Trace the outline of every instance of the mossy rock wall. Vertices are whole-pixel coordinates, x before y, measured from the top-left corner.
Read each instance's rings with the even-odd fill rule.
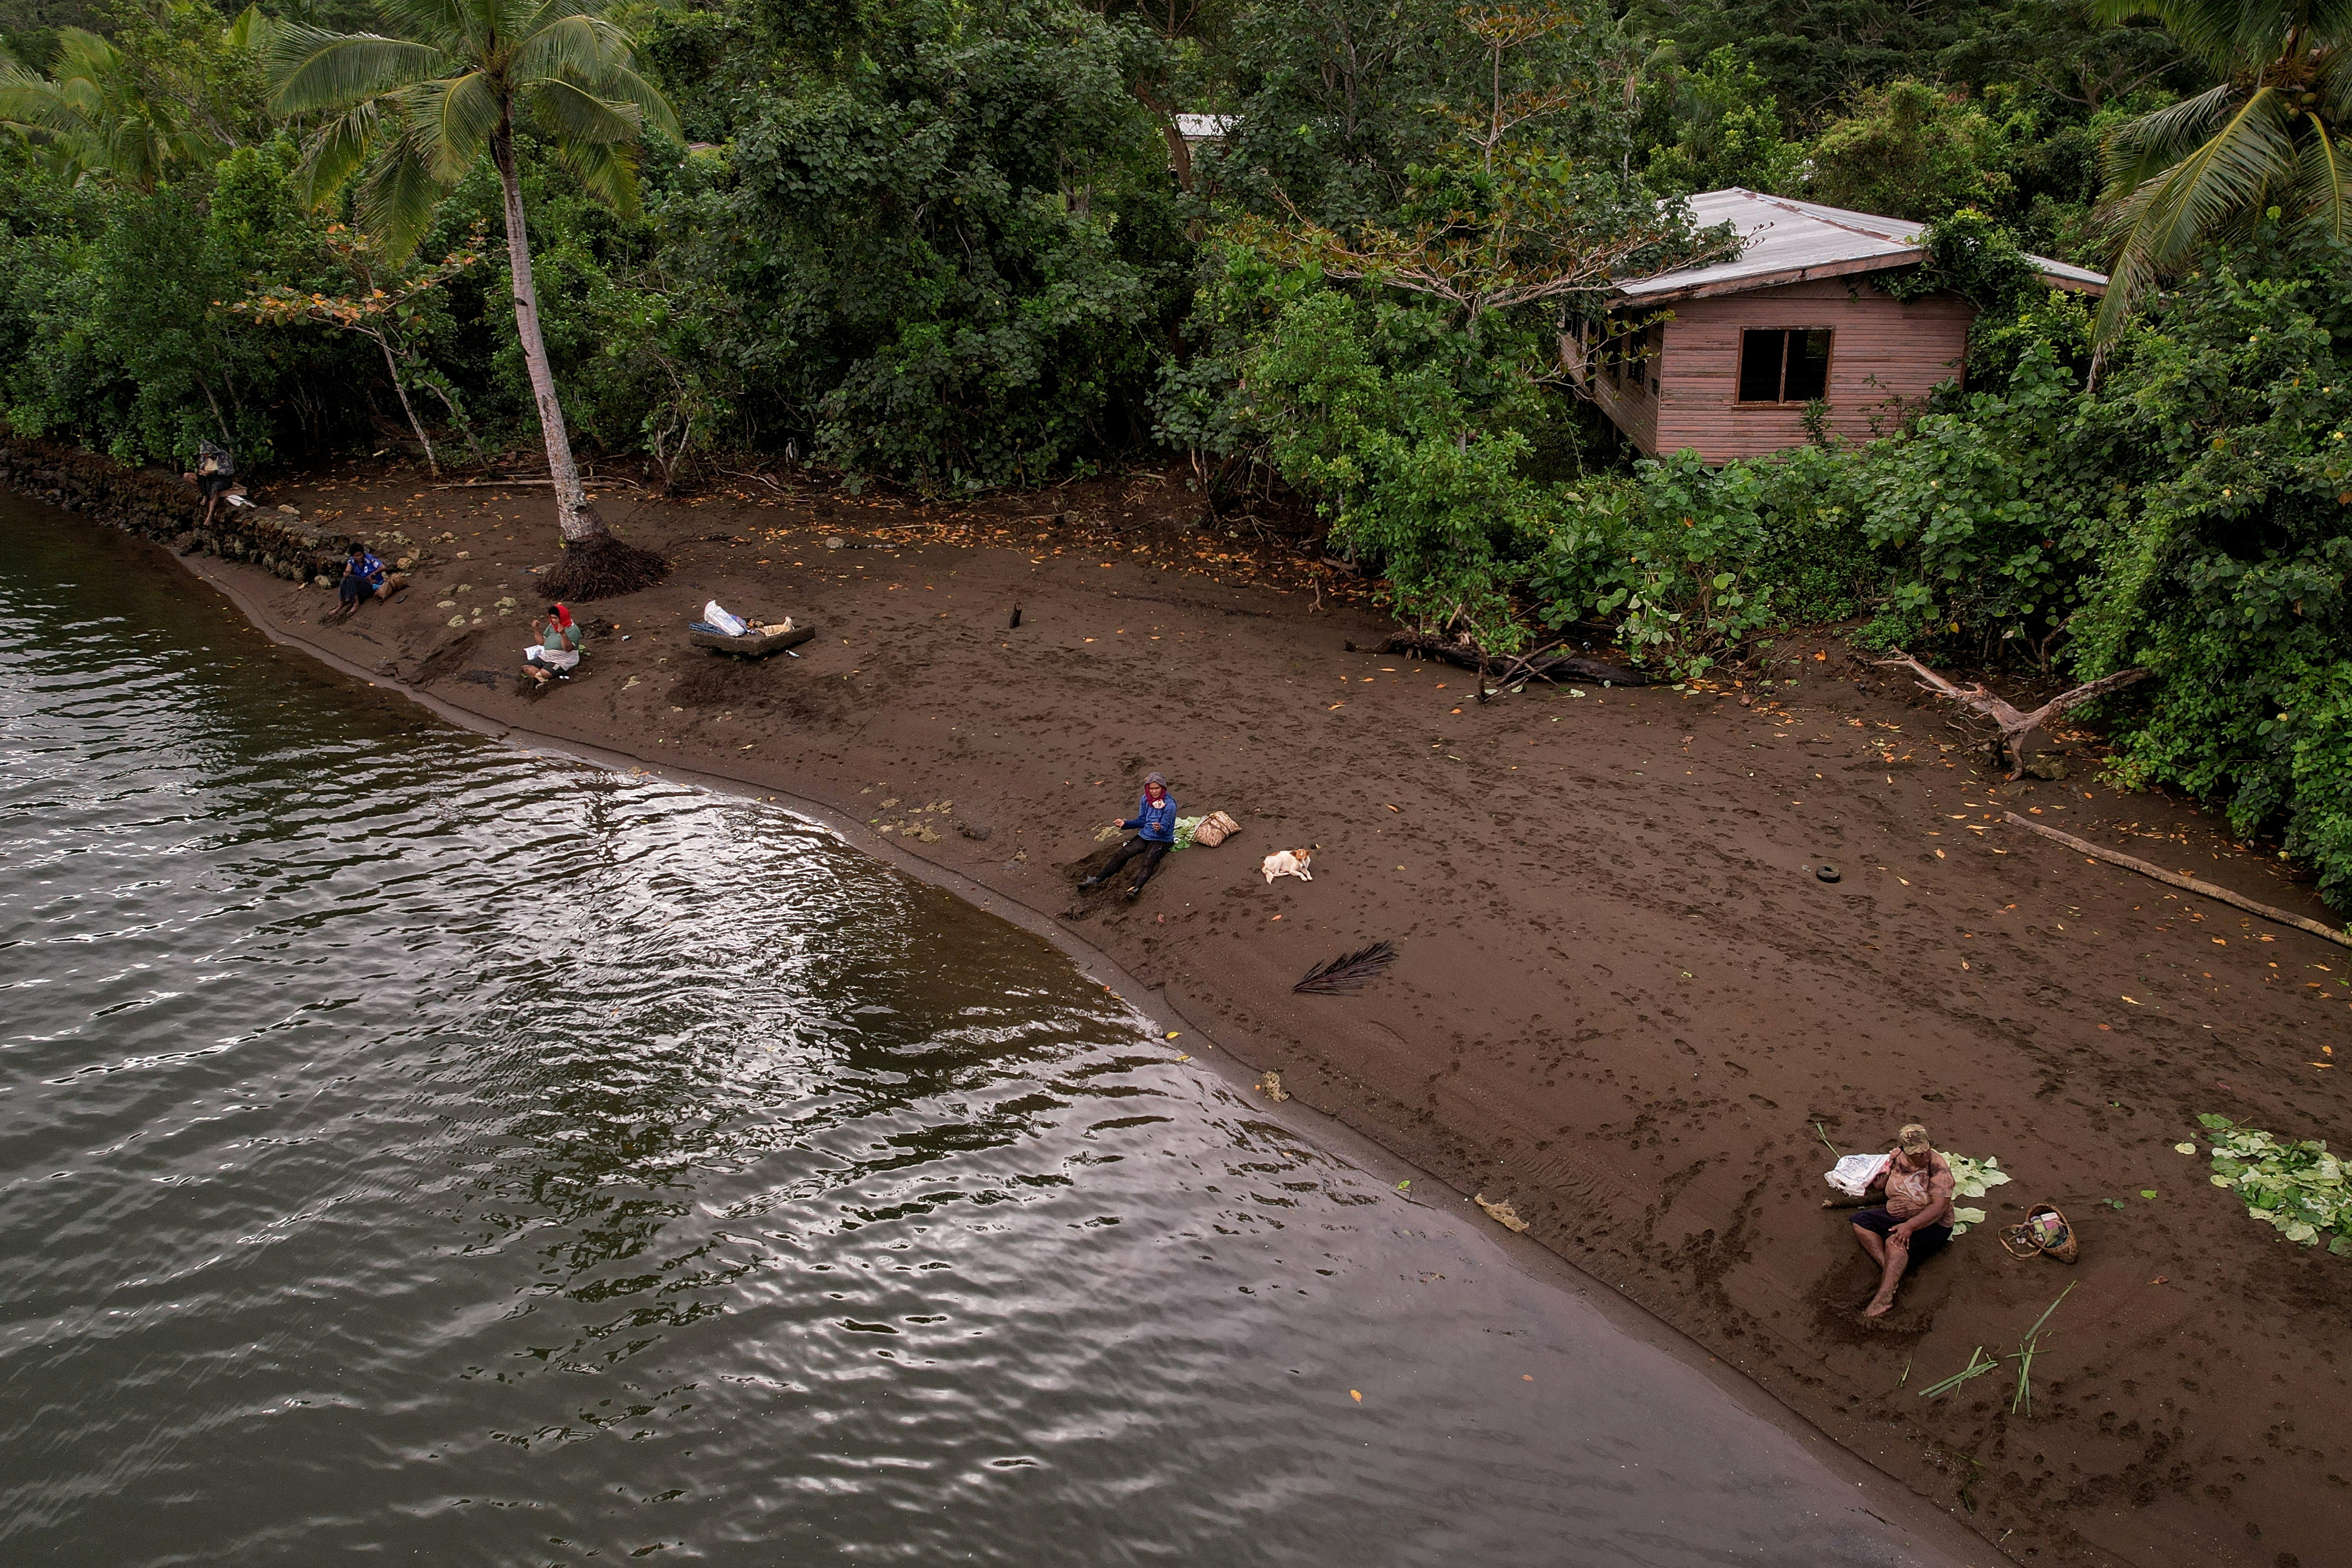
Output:
[[[0,432],[0,486],[135,534],[166,543],[183,554],[203,552],[255,564],[294,582],[338,574],[350,540],[346,535],[312,527],[298,517],[266,507],[216,507],[211,527],[205,527],[203,497],[178,476],[131,468],[106,457],[74,447]]]

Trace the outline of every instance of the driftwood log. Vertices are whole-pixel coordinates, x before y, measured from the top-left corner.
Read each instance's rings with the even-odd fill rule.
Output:
[[[814,633],[814,626],[799,626],[789,632],[768,636],[755,632],[738,637],[690,630],[688,638],[692,645],[715,652],[751,658],[763,658],[810,641]]]
[[[1875,663],[1906,667],[1918,676],[1921,689],[1950,699],[1993,720],[1999,726],[1999,737],[1993,744],[1993,760],[1999,764],[2005,752],[2011,766],[2010,780],[2014,781],[2022,772],[2022,738],[2050,719],[2072,708],[2146,679],[2149,672],[2137,668],[2118,672],[2056,695],[2032,712],[2023,713],[1980,684],[1957,685],[1898,649],[1895,657]]]
[[[498,479],[476,479],[436,485],[428,487],[436,490],[450,490],[465,488],[540,486],[551,486],[555,482],[551,478],[523,477]],[[635,480],[620,477],[595,477],[583,476],[581,483],[583,486],[623,485],[642,488]]]
[[[1507,685],[1531,678],[1557,681],[1573,679],[1626,686],[1647,685],[1649,678],[1639,671],[1577,654],[1542,654],[1506,660],[1481,657],[1477,651],[1442,638],[1406,631],[1392,633],[1375,652],[1386,654],[1402,653],[1439,660],[1493,676],[1500,684]]]
[[[2217,900],[2263,918],[2294,927],[2346,947],[2352,947],[2352,935],[2307,918],[2261,904],[2224,887],[2181,873],[2172,873],[2140,859],[2099,846],[2010,811],[2006,813],[2006,820],[2086,855],[2142,874],[2171,886]]]

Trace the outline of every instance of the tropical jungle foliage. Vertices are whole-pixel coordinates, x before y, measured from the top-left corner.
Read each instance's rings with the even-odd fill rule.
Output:
[[[2314,0],[1638,0],[1620,8],[1545,0],[268,0],[234,17],[205,0],[0,0],[0,420],[144,462],[180,462],[200,439],[228,439],[250,471],[349,450],[521,451],[644,456],[674,486],[743,462],[801,463],[940,495],[1034,484],[1124,462],[1185,470],[1209,523],[1244,512],[1365,571],[1406,619],[1501,653],[1564,637],[1605,638],[1681,678],[1752,664],[1785,626],[1841,621],[1869,644],[2057,681],[2141,664],[2155,677],[2102,706],[2124,779],[2193,790],[2314,863],[2332,898],[2352,898],[2352,482],[2343,5]],[[1680,197],[1733,183],[1929,222],[1931,260],[1883,287],[1960,290],[1980,307],[1966,383],[1885,415],[1868,442],[1816,438],[1771,460],[1708,468],[1686,454],[1637,461],[1560,374],[1562,329],[1593,320],[1602,284],[1736,247],[1694,224]],[[2117,272],[2100,313],[2038,287],[2025,250]],[[1185,136],[1179,115],[1220,115],[1215,134]]]

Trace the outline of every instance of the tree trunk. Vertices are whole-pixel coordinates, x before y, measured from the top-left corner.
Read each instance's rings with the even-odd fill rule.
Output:
[[[572,453],[544,346],[513,149],[510,118],[504,116],[489,144],[501,182],[511,271],[511,291],[518,332],[543,434],[564,549],[541,581],[542,591],[556,601],[585,601],[627,594],[659,581],[670,564],[658,555],[616,538],[610,533],[585,493]]]
[[[511,277],[511,292],[518,335],[542,431],[559,515],[559,528],[568,548],[608,538],[606,529],[582,486],[544,345],[509,123],[503,123],[491,138],[492,155],[501,182]]]
[[[1165,105],[1157,100],[1149,87],[1139,82],[1132,87],[1133,96],[1151,113],[1158,123],[1168,150],[1170,166],[1182,192],[1189,194],[1194,191],[1195,181],[1190,147],[1182,134],[1172,102]]]
[[[387,336],[379,334],[377,340],[386,361],[388,372],[404,410],[423,447],[429,472],[434,478],[439,478],[437,457],[425,428],[417,415],[409,397]]]

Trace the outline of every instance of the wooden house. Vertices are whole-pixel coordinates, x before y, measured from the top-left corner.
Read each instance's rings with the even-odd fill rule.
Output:
[[[1689,448],[1711,464],[1769,454],[1805,443],[1807,409],[1820,401],[1830,430],[1857,443],[1890,431],[1941,382],[1961,378],[1974,308],[1948,290],[1900,299],[1878,285],[1925,260],[1926,225],[1734,188],[1693,196],[1690,204],[1701,226],[1731,223],[1744,242],[1738,258],[1625,283],[1610,296],[1608,329],[1562,334],[1564,368],[1643,453],[1652,456]],[[2096,295],[2105,291],[2103,275],[2037,256],[2030,258],[2051,286]]]

